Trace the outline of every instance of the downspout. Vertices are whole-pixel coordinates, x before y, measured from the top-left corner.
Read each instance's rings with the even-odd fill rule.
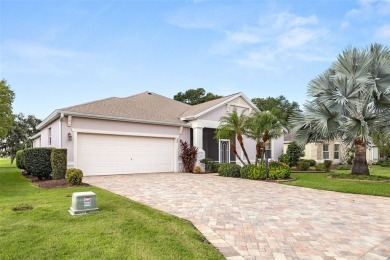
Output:
[[[62,146],[62,121],[64,117],[64,113],[61,113],[59,121],[59,147],[61,150]]]

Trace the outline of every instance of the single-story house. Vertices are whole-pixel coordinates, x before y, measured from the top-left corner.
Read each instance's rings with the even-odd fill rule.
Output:
[[[102,175],[159,172],[180,172],[182,167],[180,157],[180,139],[198,147],[198,161],[203,158],[210,158],[221,163],[238,163],[235,155],[230,149],[230,140],[214,140],[214,131],[218,127],[220,118],[236,109],[238,113],[250,114],[257,107],[242,93],[238,93],[193,106],[148,91],[139,94],[123,98],[113,97],[56,110],[45,119],[37,128],[41,131],[32,137],[34,147],[45,147],[66,148],[68,152],[68,167],[73,167],[81,169],[85,175]],[[277,159],[283,151],[283,137],[271,141],[269,148],[271,157]],[[244,141],[250,160],[255,161],[255,141],[245,138]],[[237,151],[243,159],[243,153],[236,140]]]
[[[325,160],[331,160],[335,163],[340,163],[340,159],[343,153],[345,152],[340,140],[330,140],[332,141],[321,142],[309,143],[305,145],[305,151],[304,149],[305,156],[301,159],[312,159],[318,162],[322,162]],[[377,162],[379,158],[378,146],[368,146],[366,152],[366,158],[368,163]],[[294,135],[289,133],[284,135],[284,139],[283,152],[286,153],[289,144],[294,141]]]

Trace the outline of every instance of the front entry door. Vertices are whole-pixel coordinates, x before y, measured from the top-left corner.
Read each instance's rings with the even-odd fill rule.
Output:
[[[220,139],[219,142],[219,163],[230,163],[230,140],[222,139]]]

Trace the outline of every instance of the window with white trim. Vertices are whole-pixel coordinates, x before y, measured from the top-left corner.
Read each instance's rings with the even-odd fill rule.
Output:
[[[51,145],[52,143],[52,131],[50,130],[52,130],[50,126],[48,129],[48,144]]]
[[[327,160],[328,158],[329,160],[329,144],[323,144],[323,159]]]
[[[339,159],[340,147],[340,145],[338,144],[334,144],[334,159]]]

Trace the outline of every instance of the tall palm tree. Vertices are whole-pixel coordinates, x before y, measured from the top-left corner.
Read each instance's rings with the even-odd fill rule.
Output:
[[[225,116],[221,117],[219,127],[218,125],[217,134],[219,130],[221,134],[232,133],[234,133],[237,137],[237,139],[243,152],[248,164],[251,164],[247,153],[243,142],[243,133],[244,131],[246,118],[244,114],[238,115],[237,111],[235,108],[232,112]],[[237,155],[239,154],[235,153],[237,157]],[[230,143],[232,144],[232,140]]]
[[[374,43],[370,48],[362,50],[355,48],[349,48],[339,55],[337,60],[329,69],[309,83],[308,94],[313,97],[304,106],[304,112],[291,120],[293,127],[292,131],[296,133],[297,141],[303,144],[310,142],[329,140],[340,138],[345,142],[355,147],[355,158],[353,163],[352,174],[369,174],[366,158],[366,146],[372,142],[371,134],[374,128],[383,128],[390,130],[390,49]]]
[[[251,116],[247,118],[246,124],[245,131],[244,135],[256,141],[256,158],[255,165],[257,165],[259,158],[263,159],[264,154],[265,150],[265,144],[273,138],[277,138],[281,136],[283,132],[282,133],[283,128],[281,123],[279,119],[271,113],[267,111],[255,111]]]
[[[234,140],[236,135],[235,134],[235,133],[228,128],[226,127],[221,127],[217,129],[215,133],[215,139],[229,139],[230,141],[230,149],[235,155],[244,166],[245,164],[245,163],[242,159],[237,152],[237,151]]]

